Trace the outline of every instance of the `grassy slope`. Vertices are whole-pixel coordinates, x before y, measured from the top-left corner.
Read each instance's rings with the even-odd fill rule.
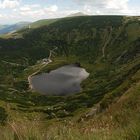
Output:
[[[31,24],[30,23],[31,28],[38,28],[39,27],[48,25],[53,23],[57,21],[59,19],[45,19],[41,20],[34,22]]]
[[[106,17],[107,16],[95,17],[81,17],[62,19],[46,27],[42,27],[32,31],[24,33],[24,40],[1,40],[0,45],[3,46],[0,53],[1,60],[5,60],[10,63],[1,62],[0,79],[0,84],[1,88],[0,93],[1,106],[5,109],[9,116],[8,119],[17,122],[17,121],[21,122],[26,119],[28,124],[29,119],[31,122],[36,118],[40,129],[42,128],[40,121],[53,123],[54,122],[63,121],[64,116],[66,120],[72,119],[72,120],[77,122],[83,118],[86,122],[88,118],[91,125],[84,123],[77,124],[74,129],[77,133],[72,131],[73,126],[69,127],[65,131],[65,126],[58,124],[58,128],[56,128],[54,135],[48,137],[54,137],[59,133],[62,140],[66,133],[71,139],[77,137],[77,139],[81,139],[80,134],[81,131],[86,131],[90,133],[90,135],[86,135],[82,139],[94,138],[98,139],[105,136],[109,138],[117,136],[121,138],[120,133],[126,131],[125,135],[131,132],[129,124],[137,130],[136,122],[139,123],[137,116],[139,116],[139,111],[131,109],[129,102],[135,103],[135,98],[131,98],[135,93],[137,98],[139,99],[139,88],[134,84],[139,83],[140,55],[139,44],[140,30],[139,22],[136,18],[116,17],[112,16]],[[57,54],[60,54],[54,57],[54,62],[41,71],[49,71],[62,65],[77,62],[81,62],[81,65],[86,68],[89,73],[90,71],[90,77],[82,83],[83,92],[69,97],[47,97],[41,96],[28,90],[27,76],[40,68],[40,64],[35,62],[39,59],[46,57],[49,48],[55,47],[56,46],[59,48]],[[106,127],[104,135],[102,129],[96,128],[93,133],[89,130],[94,128],[91,122],[92,120],[97,128],[100,123],[103,128],[108,124],[110,125],[115,124],[109,131],[109,133]],[[120,107],[117,106],[125,103],[122,99],[129,90],[132,91],[131,95],[128,99],[127,109],[124,104]],[[110,33],[111,31],[111,39],[105,49],[105,57],[103,57],[102,48],[108,39]],[[77,127],[82,124],[88,130],[79,130]],[[97,109],[100,113],[95,117],[92,110]],[[31,128],[36,134],[32,134],[41,137],[36,131],[42,132],[40,130],[35,130]],[[127,127],[118,132],[118,128],[126,126]],[[134,125],[128,122],[131,118],[133,121]],[[111,115],[112,121],[108,118],[109,114],[110,111]],[[137,100],[135,106],[139,106],[139,100]],[[136,136],[139,136],[139,131],[136,130]],[[117,109],[118,115],[113,110]],[[20,125],[22,131],[24,125]],[[112,25],[113,31],[109,30]],[[125,120],[120,120],[124,117],[127,119]],[[129,113],[129,117],[124,116]],[[107,109],[105,113],[101,112]],[[92,119],[93,117],[96,122],[95,123]],[[58,132],[60,127],[62,131]],[[125,111],[121,112],[120,108]],[[47,132],[51,134],[51,130]],[[107,135],[111,133],[113,136]],[[19,65],[12,64],[14,63],[19,64]]]
[[[97,115],[93,117],[91,116],[87,120],[87,118],[81,122],[67,120],[60,122],[54,120],[51,122],[46,124],[45,122],[40,122],[37,117],[36,120],[32,121],[28,121],[28,119],[24,118],[24,123],[20,120],[16,121],[5,128],[1,130],[1,138],[8,140],[10,138],[18,137],[21,139],[29,139],[29,137],[33,139],[42,140],[48,139],[49,140],[56,139],[61,140],[65,139],[70,140],[91,140],[95,139],[100,140],[100,139],[111,140],[126,140],[124,139],[133,140],[138,140],[140,137],[139,115],[138,112],[140,111],[139,109],[140,101],[139,103],[140,97],[140,93],[139,95],[140,88],[140,84],[139,82],[136,84],[131,86],[116,103],[113,103],[105,112],[97,114]],[[140,71],[132,78],[136,78],[140,75]],[[12,126],[13,128],[10,127]],[[15,129],[16,131],[13,130]]]

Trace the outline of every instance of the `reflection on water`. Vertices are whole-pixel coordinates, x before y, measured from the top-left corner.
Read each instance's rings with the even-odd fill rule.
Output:
[[[81,90],[80,83],[88,77],[89,75],[84,68],[78,67],[74,65],[66,65],[50,72],[51,73],[45,73],[33,76],[31,79],[31,83],[34,90],[40,92],[41,94],[50,95],[68,95],[82,91]]]

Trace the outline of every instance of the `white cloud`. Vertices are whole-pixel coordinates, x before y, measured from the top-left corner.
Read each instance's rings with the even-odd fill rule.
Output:
[[[2,8],[3,10],[0,11],[0,23],[5,23],[23,21],[33,21],[46,18],[55,18],[64,17],[70,14],[72,14],[78,12],[84,12],[85,14],[94,15],[117,15],[115,14],[122,15],[140,15],[140,11],[139,6],[135,7],[130,7],[129,2],[131,0],[71,0],[75,3],[73,3],[73,7],[71,6],[62,8],[63,5],[58,8],[58,6],[54,4],[55,5],[43,5],[40,3],[35,4],[21,5],[24,3],[20,2],[23,0],[0,0],[0,8]],[[5,8],[7,8],[7,9],[3,9]],[[62,1],[64,0],[60,0]]]
[[[52,5],[48,7],[42,7],[39,5],[24,5],[24,6],[19,8],[19,13],[23,16],[27,16],[33,18],[33,17],[40,18],[44,16],[51,14],[49,13],[53,13],[57,12],[58,8],[56,5]]]
[[[19,8],[20,11],[30,11],[36,8],[40,8],[41,6],[38,4],[34,4],[32,5],[25,5]]]
[[[18,0],[2,0],[4,1],[0,1],[0,8],[4,8],[2,9],[9,8],[14,8],[20,5],[20,1]]]
[[[23,5],[15,6],[11,6],[9,7],[13,9],[10,10],[10,14],[6,12],[7,13],[2,12],[1,14],[0,12],[0,23],[19,22],[17,21],[33,21],[46,18],[54,18],[59,17],[59,15],[62,15],[62,13],[60,14],[59,13],[57,5],[44,6],[39,4],[32,4],[28,5]],[[1,4],[1,8],[5,8],[6,7],[4,3],[4,0]],[[3,7],[2,5],[3,3]],[[63,12],[63,16],[64,14]]]
[[[122,1],[114,0],[107,0],[106,7],[106,8],[111,9],[123,10],[128,8],[128,1],[130,0],[120,0]]]
[[[0,18],[4,17],[2,16],[4,15],[0,14]]]
[[[49,7],[44,9],[45,10],[49,12],[56,12],[58,9],[59,8],[55,5],[53,5]]]
[[[112,14],[129,15],[140,14],[140,13],[139,9],[137,14],[135,11],[137,10],[131,8],[131,7],[128,6],[128,2],[131,0],[73,0],[76,4],[80,5],[85,13],[90,14],[110,14],[108,15]]]
[[[32,9],[28,6],[24,6],[19,8],[21,9],[19,10],[24,11],[30,11]]]
[[[20,11],[21,16],[27,16],[31,18],[31,17],[35,17],[38,18],[36,17],[41,16],[45,14],[44,10],[38,9],[40,10],[35,10],[25,9],[27,10],[23,9],[25,10]]]

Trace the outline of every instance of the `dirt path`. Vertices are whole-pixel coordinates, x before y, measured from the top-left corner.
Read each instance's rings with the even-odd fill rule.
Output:
[[[29,88],[30,89],[32,90],[33,89],[31,81],[32,77],[38,73],[45,67],[50,63],[46,63],[48,64],[44,64],[40,69],[28,76]]]
[[[108,32],[109,32],[109,33],[105,35],[105,40],[106,40],[103,46],[102,51],[102,56],[104,59],[105,55],[105,51],[107,46],[111,40],[112,32],[112,28],[111,26]]]
[[[50,53],[48,58],[44,60],[43,61],[41,67],[39,68],[40,69],[28,76],[29,88],[30,89],[32,90],[33,89],[31,81],[32,77],[38,73],[45,67],[49,64],[53,62],[51,59],[51,58],[55,52],[54,52],[57,48],[52,49],[54,50],[50,50]]]

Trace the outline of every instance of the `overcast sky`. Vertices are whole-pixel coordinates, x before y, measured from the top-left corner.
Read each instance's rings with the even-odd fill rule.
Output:
[[[0,24],[10,24],[15,23],[21,21],[33,21],[46,18],[46,19],[51,18],[63,17],[73,13],[80,12],[91,15],[140,15],[140,0],[0,0]]]

